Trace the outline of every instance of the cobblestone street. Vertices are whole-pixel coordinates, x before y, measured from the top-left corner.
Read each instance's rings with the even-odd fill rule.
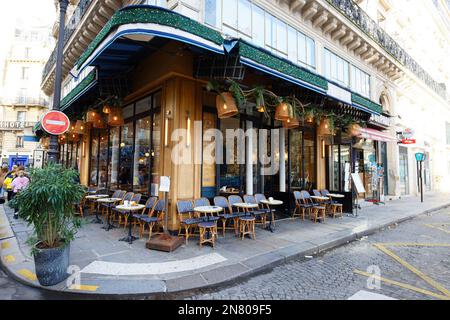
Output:
[[[450,289],[450,247],[440,246],[426,246],[430,244],[450,244],[450,209],[429,215],[425,215],[377,233],[367,238],[349,244],[311,258],[307,258],[274,268],[271,272],[259,275],[248,280],[228,287],[212,290],[203,290],[181,297],[187,299],[347,299],[361,290],[370,291],[397,299],[437,299],[444,298],[444,293],[435,288],[440,284],[444,288]],[[379,243],[391,243],[385,247],[406,262],[411,264],[436,282],[433,286],[375,246]],[[380,277],[399,282],[395,285],[381,281],[379,290],[369,290],[366,284],[374,284],[373,278],[368,281],[368,277],[353,272],[358,270],[371,273],[379,267]],[[414,285],[416,291],[404,287]],[[416,245],[406,245],[412,243]]]

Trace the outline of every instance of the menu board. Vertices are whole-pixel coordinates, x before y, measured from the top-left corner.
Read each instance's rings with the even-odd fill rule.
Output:
[[[365,193],[366,191],[364,187],[363,183],[360,177],[359,173],[353,173],[351,174],[352,180],[353,182],[355,187],[358,194],[361,193]]]

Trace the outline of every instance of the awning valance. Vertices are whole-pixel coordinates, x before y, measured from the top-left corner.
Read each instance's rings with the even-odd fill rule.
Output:
[[[224,55],[223,42],[223,37],[219,32],[204,25],[194,20],[170,10],[167,10],[159,7],[144,5],[136,5],[134,6],[128,6],[117,11],[107,23],[81,56],[77,63],[77,69],[72,71],[79,74],[83,69],[92,64],[100,54],[118,39],[125,37],[142,41],[149,41],[154,37],[158,37],[180,41],[186,43]],[[124,46],[123,50],[128,50]]]
[[[389,142],[396,142],[399,140],[395,137],[380,131],[374,129],[366,128],[361,128],[358,136],[361,138],[374,140],[378,141]]]
[[[94,87],[97,83],[97,76],[96,69],[93,69],[83,80],[79,81],[81,82],[63,98],[60,103],[60,110],[63,111],[67,108],[76,100],[85,93]]]

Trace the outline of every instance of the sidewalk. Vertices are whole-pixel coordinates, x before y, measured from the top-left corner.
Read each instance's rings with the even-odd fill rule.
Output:
[[[159,293],[169,293],[222,284],[242,278],[283,263],[291,259],[299,258],[335,247],[369,234],[394,223],[398,223],[422,214],[438,210],[450,205],[450,194],[435,194],[425,195],[425,203],[421,204],[419,198],[410,198],[392,201],[384,205],[375,205],[359,210],[359,217],[345,217],[341,219],[327,219],[325,223],[314,223],[297,219],[277,220],[274,234],[257,227],[256,240],[246,239],[241,241],[231,233],[227,233],[225,238],[220,236],[215,249],[205,246],[200,249],[195,238],[191,238],[187,246],[183,246],[172,253],[152,251],[145,248],[145,239],[136,241],[131,245],[117,241],[127,232],[122,228],[107,232],[101,229],[101,225],[89,223],[93,217],[84,218],[87,223],[80,231],[71,245],[71,264],[81,271],[81,285],[69,286],[63,283],[45,289],[65,292],[101,295],[139,295]],[[30,286],[39,286],[34,273],[34,264],[29,248],[25,243],[30,230],[22,221],[12,219],[12,210],[2,205],[0,209],[0,250],[1,264],[11,277]]]

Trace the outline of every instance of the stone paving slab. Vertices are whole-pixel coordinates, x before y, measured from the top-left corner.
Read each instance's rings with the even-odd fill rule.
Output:
[[[450,205],[450,194],[427,194],[423,205],[416,197],[392,201],[382,206],[373,205],[359,210],[359,217],[328,218],[324,223],[314,223],[310,221],[298,219],[288,219],[277,221],[274,234],[257,226],[256,241],[248,238],[242,240],[237,238],[229,231],[224,238],[220,235],[215,249],[207,246],[199,247],[197,238],[190,238],[189,243],[170,253],[146,250],[145,245],[147,238],[137,240],[131,245],[117,240],[126,234],[126,229],[120,228],[107,232],[101,229],[102,225],[89,223],[93,216],[86,217],[86,223],[71,244],[71,264],[81,268],[81,286],[77,287],[64,282],[46,290],[103,295],[139,295],[176,292],[217,285],[247,277],[258,272],[273,268],[293,259],[308,257],[355,240],[396,223],[410,219],[420,214],[436,211]],[[29,248],[25,242],[31,229],[22,220],[12,220],[12,211],[6,206],[0,206],[0,232],[8,237],[0,242],[0,261],[12,277],[19,281],[32,286],[39,286],[34,274],[34,263],[29,252]],[[93,274],[83,273],[83,268],[88,268],[96,261],[110,267],[109,263],[125,263],[134,264],[133,268],[150,264],[154,264],[150,270],[139,275],[130,274],[115,276],[113,270],[104,274]],[[186,260],[199,259],[214,253],[221,256],[225,259],[196,266],[188,266],[184,271],[168,273],[159,269],[158,264],[171,263],[175,265],[193,263]],[[14,261],[10,258],[3,256],[14,256]]]

